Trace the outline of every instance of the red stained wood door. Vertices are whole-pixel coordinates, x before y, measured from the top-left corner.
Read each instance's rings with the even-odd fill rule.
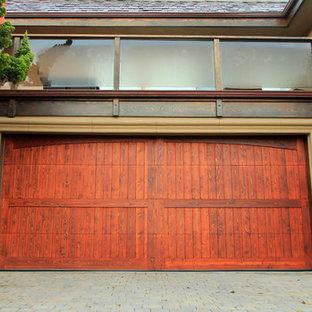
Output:
[[[0,265],[1,269],[186,269],[311,269],[311,225],[306,152],[303,138],[270,138],[266,137],[248,138],[127,138],[32,136],[6,136],[3,175],[1,210]]]

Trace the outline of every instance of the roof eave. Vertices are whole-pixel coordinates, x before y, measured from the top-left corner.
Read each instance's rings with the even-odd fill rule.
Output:
[[[108,33],[117,34],[135,34],[136,32],[142,34],[179,34],[184,32],[189,35],[245,35],[268,36],[306,36],[310,31],[312,27],[312,4],[310,0],[292,0],[287,7],[282,13],[171,13],[151,13],[153,12],[142,13],[113,12],[105,13],[8,13],[7,16],[16,28],[16,33],[21,33],[27,29],[30,34],[50,33],[61,34],[68,34],[72,33],[79,34],[104,34]]]

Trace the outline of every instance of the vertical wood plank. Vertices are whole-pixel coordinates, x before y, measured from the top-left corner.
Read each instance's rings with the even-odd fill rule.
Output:
[[[258,222],[258,208],[251,208],[249,209],[250,213],[250,227],[251,235],[250,233],[251,249],[251,257],[254,259],[259,259],[259,241],[258,237],[259,233]]]
[[[184,146],[183,155],[183,169],[184,191],[184,199],[192,199],[192,182],[191,163],[192,159],[191,154],[191,143],[184,143],[183,148]]]
[[[191,185],[191,190],[192,198],[195,199],[199,199],[200,197],[200,183],[199,164],[199,144],[197,143],[192,143],[191,146],[191,165],[190,172],[192,184]]]
[[[215,145],[211,144],[209,144],[208,146],[207,144],[208,162],[208,182],[209,188],[208,186],[209,192],[209,199],[215,199],[217,198],[216,179],[216,169],[215,158]]]
[[[224,198],[227,199],[231,199],[233,198],[232,179],[231,160],[231,152],[230,145],[223,145],[223,166],[224,194]]]
[[[190,259],[194,258],[194,240],[193,219],[193,208],[184,208],[184,215],[182,211],[181,212],[181,218],[184,217],[184,224],[182,224],[183,228],[180,231],[185,233],[185,237],[181,238],[183,239],[180,244],[186,245],[185,246],[185,257],[186,259]],[[179,232],[179,223],[177,226]],[[176,243],[179,244],[179,242]]]
[[[241,208],[242,226],[242,233],[243,255],[244,259],[248,259],[252,258],[251,241],[251,235],[250,216],[250,212],[248,208]]]
[[[112,155],[112,199],[119,199],[120,197],[120,167],[121,147],[121,143],[117,142],[115,142],[114,144],[113,142]]]
[[[166,198],[171,199],[176,199],[176,190],[177,186],[176,175],[176,148],[175,143],[168,142],[167,144],[166,142],[167,148],[167,161],[166,168],[167,182],[168,180],[167,187],[168,185],[167,190],[165,190],[166,194]]]
[[[239,199],[241,198],[240,193],[240,185],[239,166],[239,161],[238,146],[234,145],[232,146],[230,146],[231,154],[231,169],[232,183],[231,188],[232,186],[232,198],[235,199]]]
[[[100,210],[102,210],[103,229],[102,246],[101,254],[103,259],[112,259],[112,244],[113,246],[112,237],[113,233],[112,232],[112,209],[110,208],[105,208]]]
[[[206,208],[201,209],[202,227],[201,225],[202,233],[202,257],[205,258],[210,258],[210,252],[211,248],[210,243],[210,230],[209,209],[207,208]]]
[[[268,239],[267,235],[266,216],[266,209],[264,208],[259,208],[257,209],[258,219],[258,229],[259,237],[258,235],[259,243],[259,258],[262,259],[266,259],[268,256],[268,243],[267,239]]]
[[[183,143],[178,142],[176,144],[176,185],[177,199],[184,199],[184,185],[183,162],[184,154],[183,147]]]
[[[134,208],[130,208],[125,212],[127,216],[125,228],[125,236],[126,240],[127,252],[126,258],[131,259],[135,259],[136,255],[136,236],[137,232],[136,223],[136,209]]]
[[[207,144],[201,143],[199,143],[199,164],[200,184],[200,198],[203,199],[208,199],[209,197],[209,191],[208,186],[209,188],[208,179],[208,157]]]
[[[111,254],[110,254],[112,259],[117,259],[119,255],[119,245],[118,247],[119,239],[119,209],[111,209],[110,220],[111,224],[110,226],[111,232],[109,233],[110,235],[110,246]]]
[[[143,208],[136,208],[134,214],[135,212],[135,216],[136,220],[135,219],[136,227],[136,245],[135,243],[136,249],[136,258],[141,259],[145,259],[146,257],[146,250],[145,245],[146,247],[148,236],[147,238],[146,227],[146,221],[145,223],[146,218],[145,218],[147,214]]]
[[[171,259],[176,259],[177,257],[177,215],[176,208],[171,208],[173,209],[168,209],[168,258]]]
[[[210,249],[211,258],[218,258],[219,256],[218,236],[218,212],[216,208],[211,208],[209,212],[209,217],[210,225],[209,223],[210,233],[210,241],[211,251]]]
[[[193,211],[193,221],[194,249],[194,258],[202,258],[202,229],[201,222],[202,224],[201,215],[201,208],[194,208]]]
[[[240,198],[243,199],[247,199],[248,197],[248,181],[247,170],[246,170],[248,167],[246,146],[240,146],[239,149],[238,153],[239,161],[239,176],[240,194]]]
[[[119,240],[118,244],[119,252],[119,259],[123,259],[125,260],[129,257],[128,254],[128,208],[120,208],[119,211]]]
[[[136,178],[135,182],[136,192],[136,198],[139,199],[143,199],[145,198],[146,186],[145,187],[146,182],[146,178],[145,173],[146,173],[145,166],[145,153],[146,153],[145,149],[146,147],[144,142],[140,142],[138,143],[137,144],[137,149],[136,151],[137,155],[136,160],[137,158],[136,169]]]
[[[273,210],[271,209],[265,209],[266,215],[266,219],[267,229],[266,227],[267,235],[267,241],[268,245],[267,250],[269,259],[270,258],[274,258],[276,257],[275,238],[274,217]]]
[[[219,208],[218,211],[217,225],[218,233],[218,257],[221,258],[226,258],[226,251],[227,253],[226,246],[226,241],[225,222],[225,209],[223,208]]]
[[[226,245],[226,257],[231,259],[235,258],[235,251],[234,232],[234,226],[233,209],[225,209],[225,225]]]
[[[181,260],[185,260],[186,250],[189,246],[190,251],[193,256],[193,244],[187,245],[185,244],[185,240],[190,241],[190,237],[194,234],[192,233],[187,235],[187,238],[185,238],[185,224],[186,220],[184,213],[185,208],[177,208],[176,211],[176,224],[177,222],[176,228],[177,230],[176,241],[175,245],[177,246],[177,258]],[[192,208],[190,212],[191,214],[192,212]]]
[[[224,199],[224,173],[223,168],[224,170],[223,163],[223,145],[221,144],[216,144],[215,146],[215,150],[216,174],[216,198],[219,199]]]
[[[131,199],[135,199],[136,197],[136,193],[137,169],[137,143],[135,142],[129,142],[129,153],[128,158],[129,156],[128,163],[129,161],[128,179],[129,177],[128,184],[128,198]]]
[[[289,208],[290,222],[292,249],[292,254],[294,258],[301,258],[301,260],[304,256],[303,251],[304,241],[302,233],[302,220],[301,209],[295,208]]]
[[[284,257],[286,258],[290,258],[292,257],[291,238],[290,226],[289,213],[289,208],[283,208],[281,212],[281,225],[283,248]]]
[[[270,153],[269,149],[262,147],[262,151],[263,167],[265,191],[264,196],[265,194],[265,199],[269,199],[273,198],[272,192],[272,188],[271,167],[271,162]]]

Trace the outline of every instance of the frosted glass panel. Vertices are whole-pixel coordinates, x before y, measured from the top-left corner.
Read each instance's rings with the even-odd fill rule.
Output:
[[[121,89],[153,89],[157,90],[172,89],[185,89],[195,90],[214,89],[213,49],[213,43],[209,41],[176,41],[154,40],[121,40],[121,62],[120,85]]]
[[[222,80],[224,88],[266,88],[270,89],[305,88],[312,88],[312,64],[311,43],[260,42],[221,42],[221,60]]]
[[[78,87],[76,88],[90,87],[102,89],[113,89],[114,44],[114,40],[34,40],[30,40],[31,49],[35,55],[33,64],[24,87],[38,86],[45,87]]]

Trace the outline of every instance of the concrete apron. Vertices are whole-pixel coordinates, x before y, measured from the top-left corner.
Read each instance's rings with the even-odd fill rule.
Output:
[[[115,312],[140,311],[156,312],[160,311],[189,312],[197,311],[204,312],[228,312],[233,311],[248,312],[312,312],[312,272],[141,272],[109,271],[34,271],[9,272],[1,271],[0,276],[0,311],[29,311],[33,312],[42,311],[96,311]]]

